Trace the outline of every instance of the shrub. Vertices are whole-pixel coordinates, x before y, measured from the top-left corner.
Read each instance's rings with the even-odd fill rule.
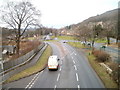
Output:
[[[118,82],[118,76],[120,76],[120,75],[117,74],[120,74],[120,73],[117,72],[120,72],[118,66],[118,64],[113,62],[111,63],[109,64],[111,65],[109,65],[112,70],[113,70],[112,75],[113,80],[117,82]]]
[[[97,50],[95,50],[92,52],[96,58],[97,61],[104,62],[110,60],[110,55],[103,51]]]

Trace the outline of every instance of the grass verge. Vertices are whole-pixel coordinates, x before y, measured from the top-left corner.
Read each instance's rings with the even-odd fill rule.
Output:
[[[107,40],[105,39],[98,39],[94,42],[99,43],[107,43]]]
[[[117,84],[111,79],[113,78],[109,76],[109,75],[103,67],[99,65],[99,64],[95,59],[95,57],[91,54],[92,55],[88,55],[88,59],[91,65],[94,69],[103,82],[106,88],[117,88]]]
[[[44,69],[47,63],[48,57],[52,54],[52,50],[50,46],[48,46],[45,51],[44,51],[42,55],[39,59],[36,64],[31,67],[24,70],[19,73],[14,75],[4,82],[7,83],[18,80],[25,77],[29,76],[38,72]]]
[[[74,47],[81,48],[87,48],[79,42],[69,42],[67,43]]]
[[[95,56],[92,54],[87,54],[91,52],[90,50],[86,50],[86,54],[91,65],[95,71],[101,79],[103,82],[106,88],[117,88],[117,84],[113,81],[112,77],[109,76],[109,75],[103,67],[99,65],[99,63],[95,60]],[[69,43],[67,43],[74,47],[81,48],[88,48],[84,46],[79,43],[71,42]]]
[[[56,38],[58,38],[60,40],[75,40],[75,37],[71,36],[57,36]],[[50,37],[53,39],[54,38],[56,37],[55,36]]]

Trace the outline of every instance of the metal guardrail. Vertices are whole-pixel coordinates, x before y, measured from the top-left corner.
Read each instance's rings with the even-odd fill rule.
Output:
[[[18,73],[31,66],[35,64],[40,57],[47,46],[47,44],[43,44],[45,45],[39,46],[39,51],[35,53],[25,61],[15,66],[0,73],[0,76],[2,76],[2,81],[0,81],[2,83],[3,82],[13,75]],[[32,60],[34,56],[38,57],[34,59],[36,60]],[[29,62],[29,63],[28,64],[28,62]],[[26,63],[27,63],[27,64],[26,65]]]

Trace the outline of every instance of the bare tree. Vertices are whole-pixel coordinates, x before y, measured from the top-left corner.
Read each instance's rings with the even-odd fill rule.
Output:
[[[30,26],[34,26],[38,25],[39,27],[39,22],[40,12],[38,9],[37,11],[35,7],[33,7],[33,5],[29,2],[23,2],[25,1],[21,2],[17,3],[19,2],[10,2],[6,4],[8,5],[6,5],[4,10],[2,12],[2,20],[15,30],[16,30],[16,35],[15,39],[16,37],[16,41],[17,53],[19,54],[20,43],[20,39],[21,37],[24,33]]]
[[[114,27],[115,27],[113,22],[111,21],[107,21],[103,23],[103,27],[104,31],[103,29],[103,35],[107,37],[107,44],[110,45],[110,37],[114,36],[113,35],[113,31]]]

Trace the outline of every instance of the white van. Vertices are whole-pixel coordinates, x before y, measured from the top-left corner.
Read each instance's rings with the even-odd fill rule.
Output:
[[[57,70],[59,66],[58,60],[59,60],[57,56],[58,55],[53,55],[49,57],[48,62],[48,68],[49,70],[54,69],[56,69]]]

